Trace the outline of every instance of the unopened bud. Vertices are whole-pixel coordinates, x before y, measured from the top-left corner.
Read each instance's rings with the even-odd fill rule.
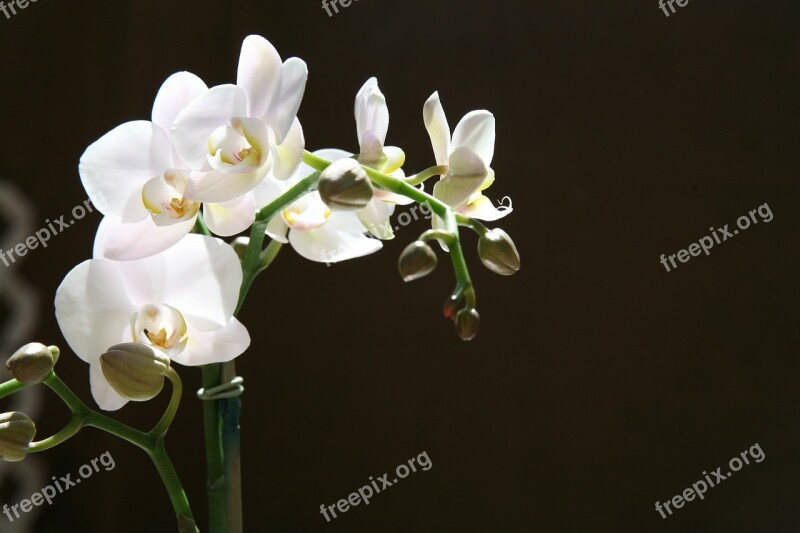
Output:
[[[457,332],[460,338],[465,341],[471,341],[476,337],[480,324],[480,317],[476,309],[472,308],[460,310],[456,317],[456,326]]]
[[[231,244],[232,247],[241,261],[244,261],[245,255],[250,243],[250,239],[247,237],[237,237]]]
[[[319,181],[318,190],[322,199],[331,209],[345,211],[357,210],[365,207],[373,199],[373,189],[368,175],[358,162],[350,157],[333,163],[322,172]]]
[[[35,437],[36,429],[34,422],[26,415],[20,412],[13,412],[0,414],[0,460],[10,462],[15,462],[23,460],[26,456],[31,443]]]
[[[446,318],[455,319],[458,312],[460,310],[465,306],[466,302],[462,292],[458,294],[454,294],[448,297],[443,307],[443,313]]]
[[[516,247],[513,241],[503,229],[494,229],[489,231],[479,239],[478,246],[479,257],[486,268],[498,274],[508,276],[515,274],[520,268],[520,257]]]
[[[40,383],[51,373],[59,355],[59,351],[57,347],[48,347],[39,343],[29,343],[19,349],[15,354],[10,357],[6,363],[6,367],[12,376],[17,380],[24,384],[29,385]]]
[[[106,379],[115,391],[124,398],[131,401],[147,401],[158,395],[163,388],[166,374],[170,367],[170,359],[160,351],[149,346],[139,343],[126,343],[113,346],[100,358],[102,371]]]
[[[438,261],[436,254],[428,244],[422,241],[416,241],[407,246],[400,256],[399,263],[399,271],[405,282],[409,282],[423,277],[431,273],[436,268]]]

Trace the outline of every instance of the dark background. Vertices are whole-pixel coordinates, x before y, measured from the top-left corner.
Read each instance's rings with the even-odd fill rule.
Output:
[[[434,159],[420,114],[426,97],[439,89],[452,126],[469,110],[485,107],[497,115],[494,200],[511,195],[516,211],[500,223],[515,239],[524,260],[521,274],[507,280],[482,269],[471,237],[465,238],[484,323],[477,341],[461,343],[439,309],[453,282],[446,262],[428,279],[403,285],[394,266],[401,249],[426,227],[422,221],[405,229],[378,255],[329,267],[304,261],[289,248],[254,288],[242,317],[253,335],[253,346],[238,362],[247,381],[243,417],[246,531],[438,532],[443,531],[586,531],[787,532],[800,530],[800,451],[797,330],[798,308],[798,84],[800,4],[795,1],[692,1],[667,19],[654,1],[525,1],[361,0],[329,19],[317,1],[159,2],[41,0],[9,21],[0,15],[2,154],[0,170],[35,203],[34,227],[68,212],[85,199],[76,169],[84,148],[120,122],[146,118],[162,80],[177,70],[191,70],[211,85],[234,81],[241,39],[252,32],[267,36],[285,58],[296,55],[308,61],[311,75],[300,114],[309,147],[357,148],[352,110],[355,93],[368,76],[377,75],[393,115],[388,141],[406,149],[408,172],[428,167]],[[173,515],[158,477],[143,453],[98,431],[88,430],[43,457],[50,475],[65,475],[108,450],[118,465],[56,499],[29,531],[173,531]],[[94,214],[28,257],[14,272],[38,289],[42,314],[36,340],[64,345],[51,311],[54,292],[66,272],[89,256],[98,216]],[[187,386],[184,404],[167,442],[201,525],[205,523],[204,464],[197,370],[180,368]],[[757,442],[767,458],[751,465],[664,521],[654,509],[655,500],[665,501]],[[425,450],[434,464],[327,524],[318,511]],[[658,261],[766,202],[775,216],[669,273]],[[89,399],[87,366],[67,352],[58,370],[82,397]],[[143,428],[156,420],[167,398],[127,407],[118,416]],[[39,423],[41,437],[65,423],[67,411],[51,395]],[[25,498],[4,487],[8,504]]]

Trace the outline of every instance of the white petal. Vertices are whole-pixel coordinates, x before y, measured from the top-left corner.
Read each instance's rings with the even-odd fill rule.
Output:
[[[281,58],[272,44],[261,36],[251,35],[244,39],[241,51],[238,67],[237,85],[245,91],[248,101],[248,117],[260,117],[265,114],[269,101],[281,64]]]
[[[148,215],[141,198],[141,191],[145,183],[152,178],[160,175],[171,166],[171,149],[167,133],[159,127],[147,121],[136,121],[122,124],[88,147],[81,158],[79,168],[82,183],[94,206],[103,214],[124,221],[138,221]]]
[[[284,193],[288,187],[287,182],[280,181],[271,176],[268,176],[260,182],[252,192],[258,209],[265,207],[271,203]]]
[[[448,165],[451,140],[451,131],[437,91],[428,100],[424,107],[424,121],[432,143],[437,163],[437,165]]]
[[[186,198],[195,201],[217,203],[228,202],[254,190],[265,177],[269,170],[269,163],[264,167],[247,173],[214,171],[192,173],[187,182],[185,193]]]
[[[141,306],[148,303],[158,305],[165,304],[173,307],[183,314],[191,314],[215,323],[220,327],[226,325],[234,312],[238,300],[242,279],[242,271],[239,259],[232,247],[219,239],[191,233],[170,249],[158,255],[137,261],[117,263],[117,267],[125,280],[127,291],[134,302]]]
[[[295,118],[291,128],[284,140],[283,143],[272,148],[274,160],[273,175],[280,180],[287,180],[295,173],[303,159],[305,147],[305,141],[302,127],[299,120]]]
[[[359,142],[363,144],[369,131],[383,147],[385,142],[389,125],[389,113],[385,98],[378,86],[377,79],[373,77],[368,80],[357,94],[355,106],[355,115]]]
[[[452,141],[454,150],[463,147],[467,148],[479,156],[487,167],[491,164],[493,158],[495,146],[495,119],[493,115],[486,110],[470,112],[463,118],[454,131]]]
[[[178,72],[169,77],[162,85],[156,97],[152,112],[152,121],[166,132],[171,132],[176,117],[184,108],[196,98],[205,93],[208,89],[205,83],[197,76],[188,72]]]
[[[399,170],[405,162],[406,157],[404,151],[398,147],[390,146],[384,148],[384,153],[387,159],[386,165],[381,172],[388,174],[393,174]]]
[[[460,213],[475,219],[487,221],[496,221],[510,214],[514,209],[510,206],[502,205],[498,208],[493,205],[491,201],[485,195],[480,195],[477,199],[458,209]]]
[[[274,216],[267,226],[265,233],[272,239],[285,244],[289,242],[287,237],[289,229],[285,222],[280,214]]]
[[[278,82],[273,91],[265,117],[268,125],[275,131],[277,144],[282,144],[295,119],[304,95],[308,74],[308,70],[305,62],[298,58],[290,58],[283,65],[280,70]]]
[[[251,341],[247,329],[236,318],[232,318],[228,324],[221,328],[215,325],[210,330],[206,329],[209,325],[206,321],[193,317],[187,316],[188,330],[188,342],[183,352],[173,357],[174,361],[187,366],[198,366],[215,363],[221,363],[230,361],[244,353],[249,346]]]
[[[93,257],[98,258],[105,258],[117,261],[128,261],[140,259],[154,255],[168,249],[174,245],[189,233],[195,225],[196,216],[186,221],[166,226],[159,226],[155,224],[150,216],[139,222],[131,223],[118,222],[109,217],[104,217],[100,224],[95,239]]]
[[[450,173],[434,185],[433,192],[434,196],[454,208],[458,208],[466,204],[473,194],[478,191],[487,178],[489,172],[478,155],[463,147],[457,148],[451,157]]]
[[[292,230],[289,234],[289,240],[296,252],[305,258],[313,261],[325,263],[334,263],[371,254],[382,248],[382,243],[378,240],[359,235],[355,235],[338,230],[333,224],[326,224],[318,228],[307,231]]]
[[[96,402],[101,409],[107,411],[117,411],[129,402],[121,396],[113,389],[104,376],[99,363],[90,365],[90,382],[92,394]]]
[[[88,260],[73,269],[64,279],[56,292],[55,303],[55,315],[63,335],[73,352],[81,359],[91,364],[97,364],[101,355],[110,347],[130,339],[130,321],[136,307],[129,296],[125,285],[115,263],[107,260]]]
[[[208,203],[204,204],[204,212],[205,220],[210,230],[217,235],[227,237],[239,234],[249,228],[255,220],[256,208],[255,200],[252,194],[246,194],[239,199],[222,204]]]
[[[247,97],[243,89],[234,85],[222,85],[213,88],[194,100],[177,115],[173,128],[172,135],[175,148],[179,156],[194,170],[202,170],[206,168],[207,158],[209,154],[208,139],[217,128],[228,125],[234,117],[247,116]]]
[[[379,239],[386,240],[390,240],[394,238],[394,234],[392,228],[390,218],[394,211],[394,206],[377,199],[373,198],[366,207],[357,211],[357,215],[362,224],[367,228],[372,235]]]

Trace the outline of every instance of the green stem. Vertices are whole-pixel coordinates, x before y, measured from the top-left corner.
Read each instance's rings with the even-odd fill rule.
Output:
[[[225,466],[222,439],[220,407],[222,400],[216,401],[203,401],[204,428],[207,468],[207,492],[209,508],[209,533],[225,533],[227,518],[227,508],[225,494]],[[202,366],[202,379],[203,387],[207,390],[220,385],[222,381],[222,363]]]
[[[448,172],[448,166],[443,165],[441,166],[437,166],[431,167],[413,176],[404,179],[407,184],[414,186],[418,185],[433,177],[444,175]]]
[[[29,386],[20,382],[15,379],[8,380],[4,383],[0,384],[0,399],[4,398],[22,390]]]
[[[37,442],[33,442],[28,449],[29,453],[34,453],[46,451],[64,442],[78,433],[84,426],[84,419],[78,416],[73,415],[68,424],[61,431],[50,437]]]
[[[199,533],[188,500],[177,473],[172,463],[166,450],[163,438],[158,438],[155,447],[149,454],[153,463],[158,471],[167,490],[178,520],[178,529],[179,533]]]
[[[172,385],[172,393],[169,404],[162,417],[149,434],[158,438],[163,438],[169,429],[177,413],[180,403],[183,389],[181,379],[175,370],[169,366],[166,376],[170,381]]]

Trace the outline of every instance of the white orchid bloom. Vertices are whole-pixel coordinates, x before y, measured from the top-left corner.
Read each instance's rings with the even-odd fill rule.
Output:
[[[118,260],[135,260],[163,251],[176,243],[193,229],[200,204],[187,199],[184,194],[190,170],[173,150],[170,133],[175,117],[190,102],[208,90],[203,81],[193,74],[182,72],[169,77],[159,90],[152,111],[152,121],[135,121],[122,124],[91,145],[81,157],[79,169],[82,183],[95,207],[105,216],[100,225],[95,243],[95,256]]]
[[[483,110],[470,112],[462,119],[451,136],[451,131],[437,92],[430,97],[424,107],[424,121],[430,136],[438,165],[447,167],[447,172],[434,187],[433,192],[434,196],[454,208],[457,212],[476,219],[491,221],[497,220],[509,214],[512,210],[510,206],[495,207],[489,199],[481,193],[495,181],[494,172],[490,167],[494,153],[495,141],[495,118],[490,112]]]
[[[286,180],[292,176],[302,160],[305,144],[302,128],[296,116],[304,94],[308,73],[306,65],[300,58],[291,58],[283,62],[274,47],[262,36],[249,36],[244,40],[239,61],[237,85],[218,85],[194,100],[177,115],[173,129],[176,151],[192,171],[186,186],[186,196],[196,202],[203,202],[205,219],[210,229],[218,235],[230,236],[245,230],[254,222],[258,206],[253,192],[270,174],[270,179]]]
[[[107,382],[101,370],[100,357],[112,346],[127,342],[140,342],[160,350],[180,364],[194,366],[230,361],[245,351],[250,343],[249,334],[243,325],[233,317],[242,281],[242,272],[238,257],[231,247],[218,239],[191,234],[165,252],[137,261],[118,262],[100,258],[87,261],[74,268],[65,278],[57,291],[55,301],[56,317],[64,337],[74,352],[89,365],[92,395],[103,410],[117,410],[127,403]]]
[[[364,256],[375,252],[382,248],[382,243],[378,240],[366,236],[368,229],[359,219],[358,211],[332,211],[323,201],[319,193],[315,191],[307,194],[283,210],[271,220],[267,228],[267,233],[271,238],[284,243],[290,243],[294,250],[306,259],[329,264]],[[294,176],[266,195],[265,187],[259,187],[256,194],[260,205],[266,205],[299,180],[313,173],[314,169],[302,163]],[[320,157],[333,161],[351,156],[346,151],[325,149],[314,152]],[[379,231],[384,232],[387,228],[383,228]],[[371,203],[365,209],[370,209]]]

